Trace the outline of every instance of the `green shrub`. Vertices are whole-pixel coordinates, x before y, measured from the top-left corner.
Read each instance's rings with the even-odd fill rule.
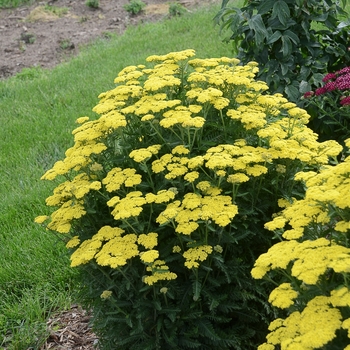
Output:
[[[266,83],[254,79],[258,70],[255,61],[240,67],[236,58],[189,59],[195,55],[192,49],[165,55],[148,57],[146,65],[128,66],[115,78],[116,88],[100,95],[100,103],[93,109],[100,116],[93,120],[83,116],[76,121],[81,124],[73,131],[75,144],[66,151],[66,158],[56,163],[42,178],[48,180],[60,179],[60,183],[45,203],[57,209],[49,216],[38,216],[36,222],[45,224],[48,229],[67,236],[67,246],[71,251],[71,265],[80,269],[85,303],[93,308],[94,318],[93,323],[103,349],[256,349],[267,333],[267,324],[273,316],[266,301],[269,288],[251,278],[250,271],[257,257],[272,245],[272,238],[263,226],[277,210],[277,198],[299,196],[303,193],[303,186],[294,185],[293,176],[298,171],[317,168],[339,153],[341,147],[334,141],[316,142],[317,135],[307,128],[308,114],[280,94],[268,95]]]
[[[95,9],[99,8],[99,0],[87,0],[86,3],[87,6],[91,8]]]
[[[316,0],[265,0],[245,1],[243,8],[228,7],[229,0],[223,0],[221,9],[216,17],[216,21],[221,24],[221,28],[227,28],[232,34],[229,38],[232,42],[239,59],[243,62],[254,60],[258,62],[260,67],[259,78],[267,82],[271,91],[284,93],[291,101],[300,103],[300,97],[314,85],[319,86],[325,73],[344,67],[350,59],[348,32],[349,20],[342,22],[338,21],[338,16],[347,14],[338,6],[339,1],[327,0],[322,1]],[[342,3],[344,7],[348,0],[343,0]]]
[[[128,12],[129,12],[133,15],[137,15],[138,14],[143,10],[146,5],[142,0],[130,0],[128,4],[124,5],[124,9]]]
[[[306,193],[303,199],[284,204],[286,208],[272,221],[266,224],[266,227],[285,239],[281,242],[276,244],[266,254],[260,255],[252,272],[254,278],[262,278],[266,275],[274,279],[282,275],[283,281],[270,295],[269,300],[271,304],[284,311],[276,313],[280,316],[270,324],[270,332],[265,343],[257,349],[262,350],[271,350],[283,348],[314,349],[334,350],[339,349],[350,349],[350,277],[349,273],[350,259],[350,248],[349,244],[350,230],[350,155],[344,161],[334,166],[325,167],[318,173],[313,172],[296,174],[296,179],[304,181],[307,187]],[[350,148],[350,138],[345,142]]]

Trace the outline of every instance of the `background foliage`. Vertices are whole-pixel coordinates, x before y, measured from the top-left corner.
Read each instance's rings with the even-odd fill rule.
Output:
[[[284,93],[292,101],[301,104],[300,97],[313,86],[319,87],[324,74],[343,68],[350,59],[348,36],[349,19],[340,22],[339,15],[347,16],[338,1],[298,0],[261,0],[245,1],[243,8],[230,6],[230,0],[223,0],[221,9],[216,17],[217,22],[221,24],[221,29],[228,29],[233,46],[238,58],[245,62],[256,60],[260,66],[259,78],[267,82],[271,91]],[[342,0],[342,7],[346,6],[346,0]]]

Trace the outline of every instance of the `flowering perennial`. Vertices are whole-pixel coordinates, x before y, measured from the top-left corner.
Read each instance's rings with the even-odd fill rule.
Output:
[[[306,103],[307,108],[312,114],[313,119],[312,128],[324,139],[336,139],[342,142],[350,136],[350,65],[333,73],[328,73],[322,80],[324,85],[312,91],[306,92],[303,97]]]
[[[227,57],[204,59],[194,58],[194,49],[147,57],[146,64],[126,67],[117,75],[115,88],[99,95],[99,104],[93,109],[99,116],[94,120],[84,117],[78,119],[79,126],[73,131],[75,144],[66,151],[66,158],[55,163],[41,178],[48,180],[66,178],[46,201],[47,205],[56,208],[50,216],[38,216],[37,221],[49,229],[67,235],[67,247],[71,252],[71,265],[86,268],[101,269],[101,278],[95,280],[99,298],[105,306],[114,299],[114,307],[135,289],[143,302],[151,296],[163,300],[150,303],[157,309],[170,298],[178,305],[170,322],[182,318],[176,313],[191,310],[184,298],[192,293],[191,302],[204,303],[198,309],[201,313],[210,305],[209,313],[225,313],[235,308],[229,307],[220,311],[216,289],[221,292],[233,282],[237,264],[251,255],[233,251],[240,240],[251,232],[260,236],[262,228],[256,231],[256,218],[250,222],[246,216],[253,212],[261,216],[262,208],[255,212],[255,206],[261,204],[260,193],[266,199],[263,207],[274,207],[277,193],[292,190],[290,180],[296,171],[310,168],[314,170],[338,155],[341,148],[335,141],[317,142],[317,135],[305,126],[310,117],[306,111],[287,101],[281,94],[268,95],[266,83],[253,79],[258,70],[256,62],[240,65],[237,59]],[[270,297],[277,305],[288,307],[298,295],[287,284],[279,290],[285,297],[280,301],[277,294]],[[228,332],[220,348],[234,344]],[[317,211],[310,214],[310,220],[316,216],[326,224],[327,220]],[[210,293],[200,294],[207,283],[214,283]],[[275,220],[273,224],[281,228],[288,218]],[[237,303],[237,299],[226,294],[219,298]],[[118,314],[128,304],[127,300],[116,309]],[[192,286],[190,292],[183,290],[189,282]],[[220,322],[226,323],[231,318],[227,315]],[[270,269],[269,265],[259,268],[263,271]],[[209,302],[204,302],[205,298],[214,298]],[[296,223],[292,229],[301,229]]]
[[[264,227],[282,235],[287,240],[276,244],[258,258],[251,273],[254,278],[261,279],[271,271],[284,271],[284,276],[290,276],[290,282],[282,284],[271,292],[269,301],[274,306],[288,310],[288,316],[284,318],[279,318],[272,322],[269,327],[270,333],[267,337],[267,342],[259,347],[259,350],[276,349],[292,349],[296,348],[309,349],[318,349],[327,345],[332,346],[349,344],[350,340],[349,324],[350,294],[349,276],[350,272],[350,248],[349,244],[350,224],[350,155],[344,161],[335,165],[324,166],[319,173],[313,172],[304,172],[296,174],[296,180],[304,181],[307,188],[305,198],[287,203],[281,201],[283,211]],[[350,138],[345,144],[350,147]]]

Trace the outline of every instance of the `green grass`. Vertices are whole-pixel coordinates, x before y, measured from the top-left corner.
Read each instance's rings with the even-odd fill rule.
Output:
[[[124,35],[119,37],[113,36],[108,40],[101,40],[92,46],[85,48],[79,56],[49,71],[36,68],[26,69],[16,76],[4,81],[0,81],[0,194],[1,198],[0,227],[0,349],[15,350],[37,349],[47,336],[45,324],[48,316],[54,311],[66,308],[74,300],[75,270],[70,268],[66,250],[62,241],[33,222],[36,216],[48,213],[45,203],[45,198],[50,195],[55,184],[39,180],[41,175],[57,161],[64,156],[64,151],[73,143],[71,132],[76,126],[75,121],[78,117],[87,115],[93,117],[92,109],[96,104],[100,93],[114,87],[113,80],[121,69],[128,65],[142,63],[147,56],[190,48],[195,48],[199,57],[231,55],[230,46],[221,42],[218,33],[218,27],[213,26],[212,19],[219,7],[211,7],[193,13],[158,23],[129,28]]]
[[[70,268],[66,250],[61,240],[32,222],[37,215],[49,213],[44,203],[56,184],[40,181],[41,175],[63,156],[65,150],[73,143],[71,132],[76,126],[75,121],[80,116],[95,116],[91,110],[96,104],[100,93],[114,87],[113,80],[121,69],[128,65],[142,63],[147,56],[190,48],[195,48],[198,57],[231,56],[230,46],[221,42],[218,33],[218,27],[213,26],[212,19],[219,9],[215,6],[158,23],[129,28],[123,36],[109,36],[109,40],[101,40],[92,46],[85,48],[79,56],[49,71],[37,68],[25,69],[15,77],[0,82],[0,194],[1,198],[0,221],[0,349],[15,350],[37,349],[46,337],[46,321],[51,312],[64,309],[74,300],[75,280],[75,270]],[[0,0],[0,7],[11,4],[8,0]]]

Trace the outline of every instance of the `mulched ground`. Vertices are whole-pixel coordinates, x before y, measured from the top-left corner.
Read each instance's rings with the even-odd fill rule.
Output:
[[[98,349],[98,338],[92,331],[90,325],[89,327],[90,316],[87,312],[77,305],[72,305],[70,309],[59,313],[50,317],[47,322],[47,325],[50,335],[40,350],[87,350]]]

